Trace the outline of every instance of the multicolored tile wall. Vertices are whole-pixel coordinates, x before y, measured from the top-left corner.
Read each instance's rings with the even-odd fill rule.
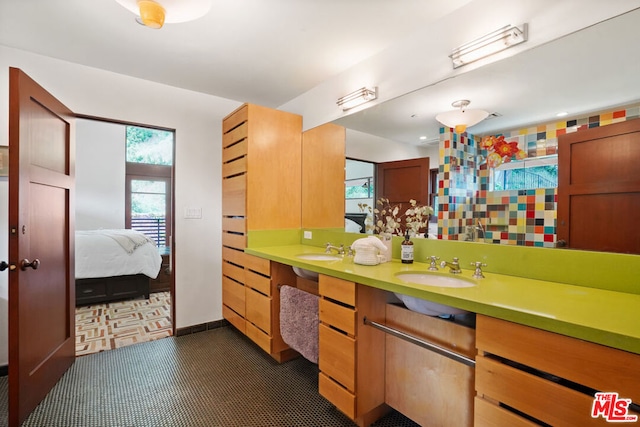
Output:
[[[478,147],[479,138],[467,133],[457,134],[451,129],[441,128],[440,148],[438,230],[439,238],[450,240],[469,240],[468,230],[481,224],[480,241],[526,246],[555,247],[556,239],[557,188],[529,190],[490,191],[491,170],[484,164],[477,165],[483,153]],[[581,118],[539,125],[503,133],[508,141],[517,141],[520,148],[524,149],[529,157],[533,157],[556,154],[559,135],[606,125],[640,117],[640,104]],[[466,177],[458,176],[466,173],[470,175]]]

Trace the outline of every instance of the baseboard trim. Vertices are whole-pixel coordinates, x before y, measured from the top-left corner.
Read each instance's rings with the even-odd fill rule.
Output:
[[[4,365],[0,366],[0,377],[7,376],[8,374],[8,365]]]
[[[180,336],[187,335],[199,332],[215,329],[229,325],[229,323],[226,319],[222,319],[217,321],[200,324],[182,328],[176,328],[176,336]]]

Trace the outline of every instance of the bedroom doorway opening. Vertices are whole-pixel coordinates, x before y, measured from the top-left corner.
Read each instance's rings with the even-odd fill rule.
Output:
[[[117,270],[92,274],[82,273],[83,279],[76,277],[76,355],[79,356],[170,336],[173,334],[174,296],[172,233],[173,229],[175,135],[173,130],[144,125],[112,122],[93,118],[77,119],[76,134],[76,233],[116,234],[107,239],[111,244],[125,235],[137,242],[148,241],[126,255],[126,261],[116,262],[119,269],[138,256],[142,264],[128,266],[131,270]],[[103,297],[81,301],[86,292],[95,292]],[[86,256],[78,254],[79,248],[76,244],[76,264]],[[101,267],[105,267],[111,260],[104,258]],[[76,265],[76,272],[83,267]]]

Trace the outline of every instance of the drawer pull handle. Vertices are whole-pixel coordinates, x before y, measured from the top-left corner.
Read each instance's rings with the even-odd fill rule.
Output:
[[[83,294],[87,294],[92,293],[95,291],[92,289],[86,289],[82,291]]]
[[[459,362],[471,367],[475,367],[476,361],[465,356],[449,350],[445,348],[398,330],[377,322],[368,320],[366,316],[364,318],[364,324],[369,325],[375,328],[383,331],[391,335],[412,343],[455,361]]]

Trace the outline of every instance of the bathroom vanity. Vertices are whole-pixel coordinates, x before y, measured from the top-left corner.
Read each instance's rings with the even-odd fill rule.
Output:
[[[591,416],[595,392],[616,392],[620,398],[640,402],[640,314],[640,296],[489,273],[469,288],[419,286],[399,281],[399,273],[426,272],[429,264],[417,262],[408,266],[396,260],[375,266],[355,265],[347,260],[317,261],[300,258],[303,253],[322,253],[323,249],[302,244],[245,249],[249,253],[286,266],[295,266],[319,273],[320,315],[319,392],[360,426],[370,425],[392,407],[422,425],[488,426],[579,425],[608,425],[604,408],[596,418]],[[409,295],[468,311],[467,321],[456,322],[411,311],[395,300],[393,293]],[[463,362],[433,352],[420,345],[422,340],[456,354]],[[638,416],[637,407],[631,405],[625,413],[630,417]],[[406,339],[380,329],[378,325],[411,337]],[[463,270],[466,280],[470,280],[473,270]],[[571,300],[579,301],[580,307],[571,307]],[[437,275],[450,274],[442,269]]]

